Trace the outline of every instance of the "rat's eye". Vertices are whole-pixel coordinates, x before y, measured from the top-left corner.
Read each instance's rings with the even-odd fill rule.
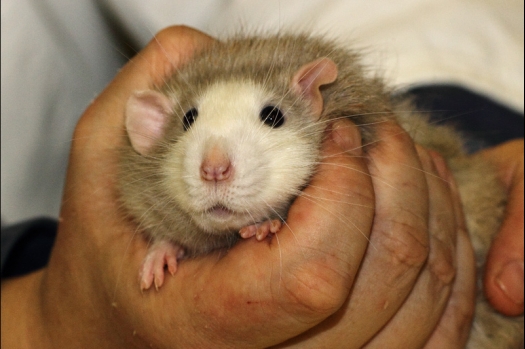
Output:
[[[275,106],[270,105],[263,108],[260,113],[260,119],[267,125],[274,128],[277,128],[283,125],[285,120],[284,116],[280,109]]]
[[[183,118],[183,123],[184,129],[185,131],[189,129],[196,119],[198,115],[198,112],[196,108],[191,108],[190,110],[186,112]]]

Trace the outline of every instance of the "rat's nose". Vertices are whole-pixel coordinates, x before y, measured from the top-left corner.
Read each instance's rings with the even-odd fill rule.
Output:
[[[212,146],[206,152],[200,168],[201,178],[207,181],[223,181],[229,179],[232,173],[232,165],[229,157],[227,153],[221,148],[217,146]]]

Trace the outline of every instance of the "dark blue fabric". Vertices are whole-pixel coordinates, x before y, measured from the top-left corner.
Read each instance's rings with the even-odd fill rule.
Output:
[[[453,124],[465,134],[471,137],[471,141],[467,144],[472,152],[486,146],[492,146],[514,138],[524,138],[524,120],[522,115],[487,98],[460,87],[448,85],[436,85],[413,88],[405,94],[412,97],[418,110],[431,112],[431,119],[438,123]],[[1,273],[2,278],[20,275],[42,268],[46,265],[56,236],[57,221],[45,218],[24,222],[10,227],[2,228],[2,236]]]
[[[32,271],[38,270],[46,265],[55,239],[58,225],[56,220],[48,218],[38,218],[2,228],[1,235],[1,242],[2,246],[1,253],[1,277],[5,278],[23,275]]]
[[[467,138],[466,146],[471,153],[486,147],[494,146],[509,140],[524,137],[524,115],[485,97],[458,86],[448,85],[434,85],[419,87],[411,89],[407,93],[413,100],[417,109],[425,113],[429,112],[432,121],[452,125],[462,132]]]

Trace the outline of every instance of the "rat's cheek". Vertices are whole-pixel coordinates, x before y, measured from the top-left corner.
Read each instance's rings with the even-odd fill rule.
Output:
[[[159,180],[159,184],[167,194],[181,206],[185,207],[189,206],[188,188],[194,187],[196,180],[198,183],[198,163],[186,154],[194,151],[194,149],[189,148],[184,144],[188,144],[179,140],[176,144],[167,144],[168,150],[161,163]]]

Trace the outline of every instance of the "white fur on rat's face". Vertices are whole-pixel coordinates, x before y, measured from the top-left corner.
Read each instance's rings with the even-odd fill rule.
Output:
[[[260,117],[260,112],[265,106],[278,104],[279,100],[269,94],[261,87],[251,82],[220,82],[209,87],[197,100],[195,107],[198,111],[198,115],[194,123],[170,149],[163,170],[165,187],[182,208],[186,209],[195,222],[206,232],[219,233],[233,230],[284,214],[283,210],[292,198],[311,176],[318,152],[316,141],[308,140],[308,132],[301,124],[312,124],[311,120],[307,122],[298,122],[299,115],[294,119],[283,110],[285,121],[281,127],[275,128],[264,124]],[[209,147],[218,148],[226,155],[231,163],[232,174],[227,180],[215,181],[204,180],[201,175],[201,167]],[[319,138],[314,132],[310,139]],[[298,128],[304,129],[298,132]]]

